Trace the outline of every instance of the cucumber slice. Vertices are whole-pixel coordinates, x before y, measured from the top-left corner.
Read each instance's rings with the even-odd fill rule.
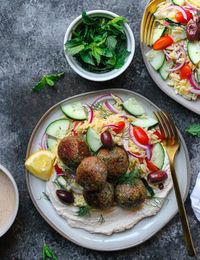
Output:
[[[151,161],[157,168],[162,169],[164,164],[165,154],[164,148],[163,147],[161,143],[156,143],[153,147],[152,152],[152,156]]]
[[[185,1],[183,0],[172,0],[172,1],[175,5],[182,6],[184,5]]]
[[[198,84],[199,82],[200,84],[200,69],[196,69],[195,72],[195,78]]]
[[[63,138],[66,134],[69,128],[70,122],[68,119],[59,119],[54,121],[48,125],[45,132],[47,135],[48,136],[47,141],[47,146],[51,151],[54,148],[57,143],[56,139],[59,138]]]
[[[189,42],[187,47],[188,49],[188,53],[189,57],[193,64],[198,64],[200,61],[200,41],[197,41],[193,42]]]
[[[160,24],[155,28],[153,35],[153,43],[155,43],[163,34],[165,30],[165,26],[164,26]]]
[[[135,98],[130,98],[124,102],[122,103],[124,104],[122,104],[125,110],[131,114],[137,116],[139,116],[145,113],[145,110],[144,109]]]
[[[164,51],[159,50],[161,51],[157,51],[152,49],[152,50],[149,51],[146,55],[147,59],[155,70],[159,70],[162,66],[165,60],[165,56],[163,52]]]
[[[155,118],[148,117],[146,118],[137,118],[133,123],[132,121],[132,125],[137,126],[144,128],[148,128],[156,125],[158,122]]]
[[[76,120],[85,120],[87,116],[86,117],[86,113],[84,109],[84,108],[80,102],[76,102],[69,104],[65,104],[65,103],[61,105],[61,109],[64,114],[68,117]]]
[[[185,28],[178,26],[179,25],[175,25],[169,29],[169,33],[171,37],[174,41],[175,42],[179,42],[177,41],[183,40],[187,38],[186,33],[186,32]]]
[[[89,127],[86,134],[86,141],[88,145],[93,152],[97,152],[103,144],[102,143],[100,137],[100,135],[96,133],[96,132],[93,128]]]
[[[173,65],[173,62],[171,61],[165,61],[161,68],[160,67],[159,72],[160,74],[163,79],[163,80],[167,80],[168,77],[170,72],[169,69],[171,69]]]

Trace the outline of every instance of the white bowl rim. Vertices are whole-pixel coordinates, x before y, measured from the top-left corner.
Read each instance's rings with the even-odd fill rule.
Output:
[[[18,211],[19,205],[19,194],[18,190],[17,185],[12,175],[4,166],[0,164],[0,171],[8,177],[12,184],[14,188],[15,194],[15,207],[12,213],[12,216],[7,224],[0,232],[0,237],[2,237],[10,228],[14,222]]]
[[[104,73],[96,73],[90,72],[82,68],[83,71],[80,71],[71,61],[72,57],[68,55],[65,51],[65,44],[74,26],[82,19],[82,15],[80,15],[72,21],[70,25],[69,25],[64,37],[64,53],[67,60],[71,68],[78,74],[84,78],[94,81],[107,81],[113,79],[121,74],[127,69],[131,62],[134,56],[135,50],[135,39],[132,31],[128,23],[124,23],[124,26],[126,30],[127,34],[127,38],[129,38],[130,44],[130,50],[129,48],[130,53],[126,60],[124,65],[121,68],[112,70],[108,72]],[[94,14],[101,14],[108,15],[114,17],[118,17],[119,15],[110,11],[100,9],[98,10],[87,11],[87,14],[91,15]],[[97,77],[101,75],[102,77]],[[74,57],[73,60],[75,60]]]

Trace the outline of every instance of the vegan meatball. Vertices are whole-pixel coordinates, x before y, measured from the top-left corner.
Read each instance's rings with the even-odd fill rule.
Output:
[[[61,140],[58,146],[58,155],[62,162],[66,164],[67,165],[76,167],[77,166],[78,166],[81,161],[85,158],[91,155],[88,147],[84,140],[77,136],[69,136]]]
[[[111,183],[106,182],[104,188],[100,191],[84,191],[83,194],[84,198],[88,205],[89,205],[94,208],[104,209],[109,208],[113,205],[114,199],[114,189]]]
[[[118,184],[115,188],[115,200],[121,207],[130,208],[136,207],[138,206],[145,201],[146,195],[146,189],[142,181],[138,179],[136,183],[134,185],[126,184]]]
[[[128,155],[127,154],[125,150],[119,147],[115,146],[115,147],[109,150],[104,148],[100,149],[97,155],[98,157],[99,158],[106,164],[108,172],[108,179],[112,180],[117,178],[123,175],[127,172],[129,165]]]
[[[76,171],[76,180],[78,184],[82,186],[85,190],[92,191],[97,191],[102,190],[106,182],[107,176],[107,168],[103,161],[102,161],[98,158],[94,156],[90,156],[82,160]]]

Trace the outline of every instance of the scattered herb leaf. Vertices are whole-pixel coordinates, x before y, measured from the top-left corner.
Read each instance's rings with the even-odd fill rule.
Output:
[[[42,192],[44,196],[44,200],[45,199],[49,201],[50,201],[50,199],[48,195],[44,192]]]
[[[44,243],[43,248],[42,259],[45,260],[49,259],[58,260],[57,256],[56,255],[53,251],[53,250],[50,249],[46,243]]]
[[[56,74],[52,74],[44,75],[41,79],[32,89],[33,92],[37,92],[44,88],[47,84],[49,87],[53,87],[56,81],[61,78],[64,74],[64,72]]]
[[[124,175],[120,177],[116,180],[117,184],[128,184],[132,185],[136,184],[138,180],[140,177],[140,171],[139,169],[135,169],[134,171],[127,173]]]
[[[89,215],[91,208],[89,205],[84,205],[86,206],[80,206],[78,212],[77,210],[77,214],[76,215],[80,217],[85,217],[83,216]]]
[[[102,224],[106,221],[105,220],[102,214],[101,214],[99,219],[98,222],[100,224]]]
[[[141,178],[142,181],[150,196],[150,198],[154,197],[155,194],[153,189],[148,183],[145,178]]]
[[[94,17],[88,16],[85,10],[82,14],[82,22],[72,33],[72,39],[65,43],[65,49],[67,53],[75,57],[80,64],[86,69],[90,71],[100,72],[104,72],[109,71],[116,68],[120,68],[124,65],[126,57],[130,54],[127,50],[127,41],[124,30],[124,24],[126,21],[125,17],[119,16],[112,19],[101,17]]]
[[[192,135],[195,136],[200,137],[200,124],[194,124],[190,125],[187,129],[186,127],[186,132],[187,132]]]

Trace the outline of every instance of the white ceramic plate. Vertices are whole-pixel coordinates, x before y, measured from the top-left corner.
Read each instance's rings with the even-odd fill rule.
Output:
[[[58,232],[64,237],[81,246],[92,249],[106,251],[111,251],[128,248],[139,244],[150,238],[152,236],[168,223],[177,212],[178,211],[174,192],[173,189],[169,194],[163,206],[157,215],[144,219],[137,224],[131,229],[120,233],[116,233],[110,236],[98,234],[92,234],[84,230],[70,227],[64,219],[58,215],[50,203],[46,199],[41,199],[42,193],[45,189],[46,183],[27,173],[26,178],[29,192],[32,200],[36,208],[44,219]],[[36,126],[31,136],[27,150],[27,157],[34,152],[39,149],[39,145],[43,134],[48,124],[63,115],[60,109],[60,104],[63,102],[81,101],[84,103],[91,103],[96,97],[109,92],[120,96],[125,100],[132,96],[137,98],[137,99],[143,106],[148,114],[150,115],[159,108],[147,99],[140,95],[131,91],[122,89],[111,89],[107,90],[104,90],[86,93],[69,98],[60,102],[48,110],[40,120]],[[180,134],[181,143],[181,147],[175,161],[175,165],[182,195],[184,199],[187,197],[190,180],[190,169],[188,152],[184,140]]]
[[[189,101],[185,99],[180,95],[177,95],[174,88],[168,86],[166,81],[163,80],[158,72],[154,70],[150,63],[147,61],[147,57],[144,55],[151,49],[141,42],[141,32],[140,34],[140,45],[143,58],[144,62],[149,73],[152,78],[159,88],[170,97],[180,104],[187,108],[188,109],[200,115],[200,99],[198,99],[195,101]],[[148,5],[147,5],[144,12],[143,17],[144,17],[145,12]]]

